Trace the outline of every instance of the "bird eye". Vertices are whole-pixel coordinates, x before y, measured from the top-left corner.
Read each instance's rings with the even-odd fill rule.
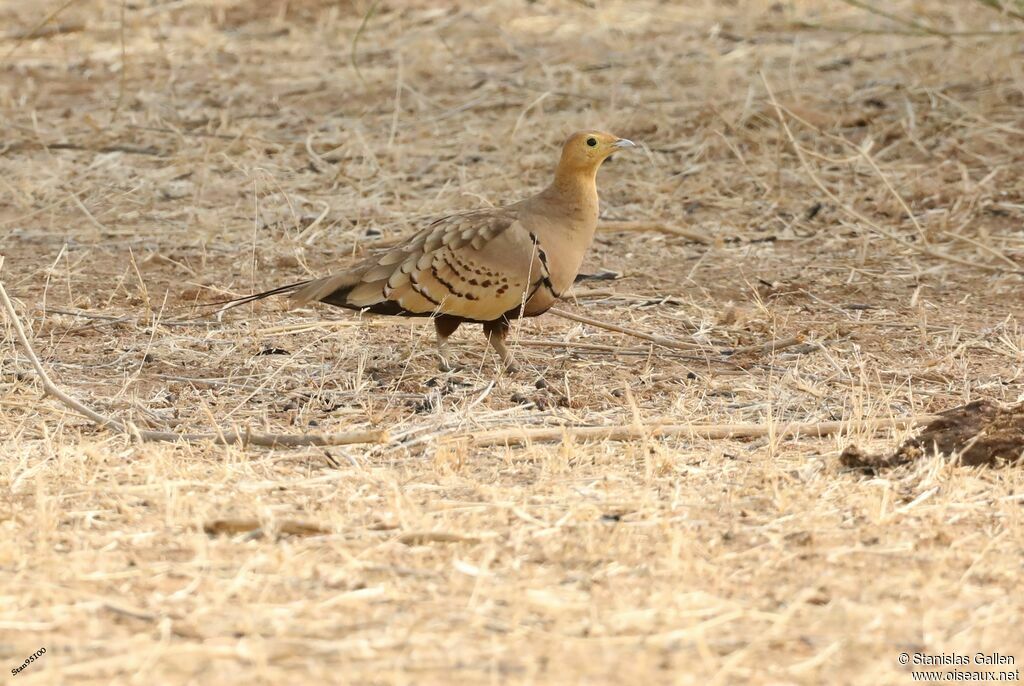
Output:
[[[597,141],[595,138],[591,137],[589,138],[588,138],[586,142],[588,146],[593,147],[597,146]]]

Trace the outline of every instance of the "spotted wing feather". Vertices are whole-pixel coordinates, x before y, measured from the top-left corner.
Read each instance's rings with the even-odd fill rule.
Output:
[[[506,209],[474,212],[446,217],[435,222],[400,245],[365,260],[350,271],[310,282],[292,296],[293,304],[299,305],[318,300],[345,307],[389,314],[416,316],[444,314],[480,321],[491,321],[520,306],[540,281],[546,267],[540,262],[534,236],[523,227],[514,211]]]

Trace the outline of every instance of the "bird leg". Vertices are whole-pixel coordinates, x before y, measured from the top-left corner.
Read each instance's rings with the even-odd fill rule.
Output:
[[[436,334],[440,371],[448,372],[456,370],[459,365],[454,365],[451,363],[448,339],[456,330],[460,325],[462,320],[456,317],[445,315],[439,315],[433,318]]]
[[[508,333],[510,326],[509,321],[504,318],[484,323],[483,328],[490,344],[498,354],[507,372],[511,373],[517,370],[513,364],[510,352],[505,344],[505,339]]]

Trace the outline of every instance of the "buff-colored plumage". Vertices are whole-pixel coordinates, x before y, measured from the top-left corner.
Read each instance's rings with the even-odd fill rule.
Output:
[[[448,368],[445,340],[463,321],[479,322],[506,366],[511,366],[510,355],[503,342],[511,319],[542,314],[572,285],[595,232],[598,218],[597,169],[615,151],[634,146],[631,142],[603,132],[587,131],[573,134],[564,145],[553,183],[539,194],[506,207],[455,214],[437,220],[398,245],[368,258],[343,272],[244,298],[235,304],[287,292],[294,307],[317,301],[352,309],[399,316],[433,316],[444,368]]]

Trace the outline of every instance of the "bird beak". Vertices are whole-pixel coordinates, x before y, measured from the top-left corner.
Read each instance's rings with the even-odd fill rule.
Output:
[[[630,140],[621,138],[616,140],[616,142],[612,144],[612,147],[620,149],[633,148],[638,147],[635,143]]]

